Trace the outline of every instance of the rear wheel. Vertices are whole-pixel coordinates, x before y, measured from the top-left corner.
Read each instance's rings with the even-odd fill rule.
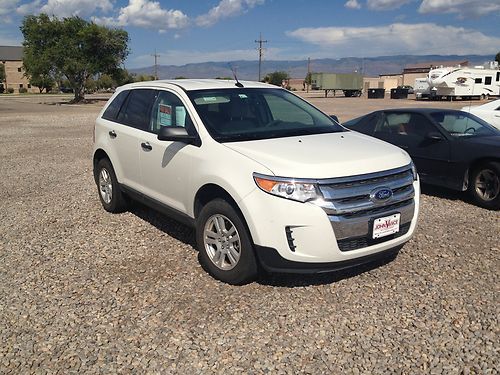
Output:
[[[249,234],[245,224],[239,213],[228,203],[221,199],[215,199],[204,206],[199,215],[196,225],[196,235],[199,252],[199,261],[204,269],[215,278],[224,282],[235,285],[240,285],[253,281],[257,274],[258,268]]]
[[[487,162],[482,164],[472,172],[469,186],[470,192],[477,204],[482,207],[494,210],[500,209],[500,163],[496,162]]]
[[[97,178],[97,186],[100,200],[104,209],[109,212],[116,213],[123,212],[127,206],[125,198],[122,193],[112,165],[108,159],[101,159],[97,164],[96,168]]]

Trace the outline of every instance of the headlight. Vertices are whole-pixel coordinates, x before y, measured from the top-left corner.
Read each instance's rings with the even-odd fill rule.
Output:
[[[417,171],[416,167],[412,161],[411,163],[411,167],[413,175],[414,180],[416,181],[418,177],[417,175]]]
[[[322,197],[316,184],[314,183],[307,183],[298,181],[291,179],[278,178],[254,173],[254,179],[258,187],[262,190],[270,194],[297,201],[304,202],[317,199]]]

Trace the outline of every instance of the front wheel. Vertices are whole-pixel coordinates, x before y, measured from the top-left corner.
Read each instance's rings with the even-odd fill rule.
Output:
[[[107,159],[101,159],[97,164],[96,168],[97,178],[97,186],[100,200],[104,209],[109,212],[116,213],[123,212],[126,208],[126,201],[121,190],[113,168],[110,161]]]
[[[500,209],[500,163],[496,162],[488,162],[481,165],[473,171],[469,186],[470,192],[477,204],[482,207],[489,209],[496,210]]]
[[[221,199],[215,199],[204,206],[199,215],[196,225],[196,234],[200,263],[207,272],[215,278],[224,282],[235,285],[240,285],[253,281],[257,274],[258,268],[248,230],[240,215],[229,203]]]

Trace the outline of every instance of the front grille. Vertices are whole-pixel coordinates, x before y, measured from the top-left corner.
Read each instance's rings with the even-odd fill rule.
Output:
[[[400,237],[406,234],[410,227],[411,223],[407,223],[399,227],[399,232],[380,238],[376,239],[372,239],[369,235],[358,237],[354,237],[342,240],[337,241],[340,250],[345,252],[346,251],[350,251],[370,246],[387,241]]]
[[[366,210],[343,214],[342,216],[346,218],[350,218],[363,216],[370,215],[376,215],[380,213],[391,211],[397,211],[399,208],[407,206],[413,202],[413,198],[408,200],[399,202],[392,204],[388,204],[385,206],[381,206],[375,207],[371,209]]]
[[[369,246],[399,237],[407,233],[413,218],[415,205],[414,197],[415,193],[413,185],[414,177],[410,164],[408,166],[387,171],[366,175],[362,175],[319,181],[319,186],[324,198],[321,206],[328,216],[337,239],[338,245],[341,251],[349,251]],[[395,234],[372,240],[371,225],[374,219],[386,216],[395,213],[400,213],[400,231]],[[380,201],[374,198],[375,193],[381,188],[389,188],[392,192],[392,196],[385,201]]]

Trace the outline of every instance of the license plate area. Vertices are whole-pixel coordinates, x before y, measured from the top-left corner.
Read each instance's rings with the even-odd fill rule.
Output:
[[[374,219],[372,226],[372,239],[378,239],[399,232],[401,213],[395,213],[390,215]]]

